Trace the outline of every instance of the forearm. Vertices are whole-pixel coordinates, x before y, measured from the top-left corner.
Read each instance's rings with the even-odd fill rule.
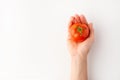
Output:
[[[81,58],[81,56],[77,56],[79,55],[75,56],[72,56],[71,59],[71,80],[88,80],[87,77],[87,57],[85,58]]]

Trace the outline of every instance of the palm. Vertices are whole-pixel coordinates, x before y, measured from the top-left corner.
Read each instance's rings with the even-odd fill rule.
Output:
[[[92,43],[93,43],[94,38],[93,27],[92,29],[92,24],[88,24],[84,16],[83,15],[79,16],[77,15],[74,17],[72,17],[69,23],[69,28],[72,24],[77,23],[82,23],[87,24],[90,29],[90,36],[84,41],[80,43],[77,43],[72,40],[71,41],[71,36],[69,36],[68,43],[68,47],[71,54],[72,55],[78,55],[83,56],[87,56],[87,54],[90,48]]]

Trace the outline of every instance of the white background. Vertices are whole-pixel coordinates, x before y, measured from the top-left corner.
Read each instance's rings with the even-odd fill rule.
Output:
[[[69,17],[77,13],[79,14],[83,14],[87,17],[88,21],[89,22],[93,22],[95,31],[95,42],[88,56],[88,74],[89,80],[120,80],[120,24],[120,1],[118,0],[0,0],[0,80],[70,80],[70,56],[68,52],[66,43],[67,35],[67,26],[69,19]]]

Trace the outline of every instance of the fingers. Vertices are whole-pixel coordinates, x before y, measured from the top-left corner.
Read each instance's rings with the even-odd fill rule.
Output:
[[[76,13],[75,18],[77,23],[81,23],[81,20],[79,15],[77,14]]]
[[[76,18],[72,16],[70,19],[68,26],[70,27],[70,26],[74,24],[74,19]]]
[[[89,24],[88,23],[84,15],[82,15],[80,16],[81,22],[81,23],[85,24]]]
[[[76,14],[74,18],[73,15],[70,19],[68,26],[69,26],[69,27],[75,23],[81,23],[81,21],[80,16]]]
[[[73,21],[75,23],[79,23],[88,24],[88,23],[84,15],[80,15],[80,16],[77,14],[76,14]]]

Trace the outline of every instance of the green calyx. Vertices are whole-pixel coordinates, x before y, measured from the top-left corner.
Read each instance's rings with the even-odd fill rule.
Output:
[[[79,25],[77,28],[77,31],[81,34],[82,34],[83,28],[82,29]]]

